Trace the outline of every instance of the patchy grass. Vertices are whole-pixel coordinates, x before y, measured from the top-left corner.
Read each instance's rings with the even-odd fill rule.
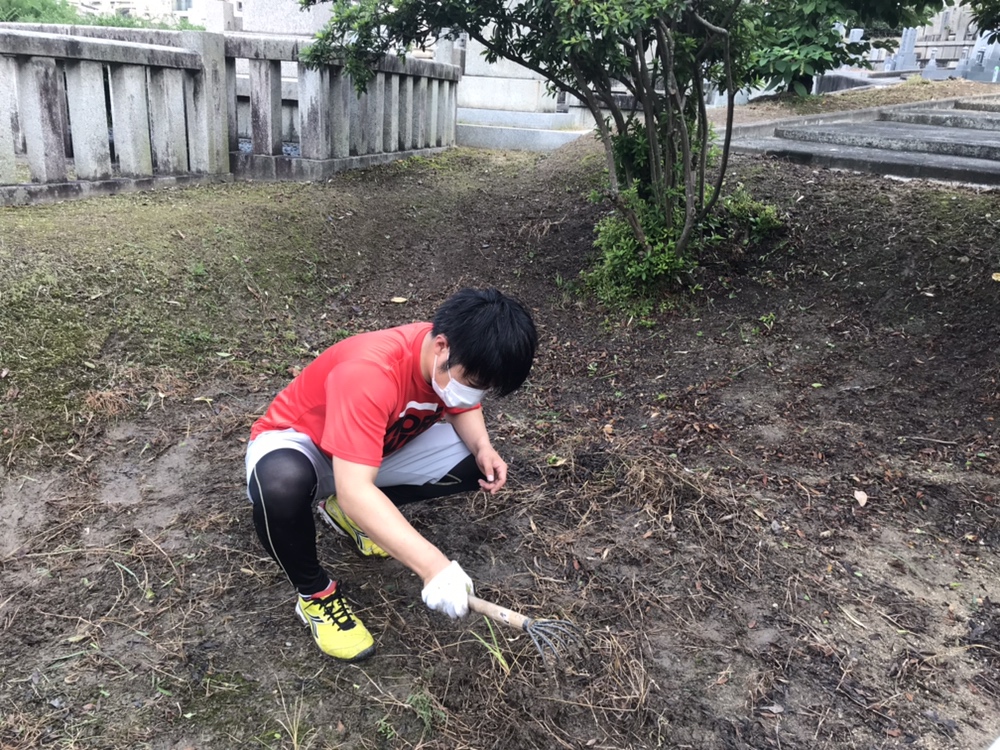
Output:
[[[66,431],[66,420],[52,425],[51,414],[98,415],[103,405],[120,415],[122,397],[136,406],[147,393],[162,391],[165,380],[182,389],[185,382],[257,372],[283,372],[307,359],[321,342],[305,338],[295,320],[321,314],[322,302],[341,287],[360,261],[357,254],[342,253],[333,261],[326,250],[339,243],[332,225],[350,217],[354,199],[332,188],[308,185],[269,186],[239,185],[161,192],[35,208],[0,210],[0,359],[6,371],[3,383],[17,392],[7,398],[3,410],[17,422],[34,425],[40,439]],[[98,394],[119,394],[111,400]]]

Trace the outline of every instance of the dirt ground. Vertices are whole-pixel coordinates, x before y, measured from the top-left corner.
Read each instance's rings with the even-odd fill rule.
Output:
[[[698,292],[663,298],[663,307],[644,319],[603,309],[576,288],[602,208],[581,198],[598,179],[602,161],[593,141],[583,140],[549,156],[464,150],[337,178],[323,185],[234,185],[0,211],[0,700],[0,748],[204,750],[223,748],[902,748],[977,750],[1000,734],[1000,593],[998,587],[1000,464],[996,420],[1000,411],[998,193],[824,171],[757,158],[735,158],[728,181],[781,208],[788,229],[767,249],[727,248],[704,262]],[[242,484],[242,457],[249,426],[283,384],[318,351],[349,333],[422,319],[459,286],[490,284],[520,296],[534,310],[542,345],[529,382],[520,394],[485,406],[494,441],[512,466],[510,488],[498,496],[467,495],[405,510],[412,523],[469,571],[483,596],[533,616],[567,617],[587,629],[588,647],[555,663],[541,660],[523,635],[472,619],[454,623],[423,608],[417,579],[394,561],[360,561],[340,538],[320,530],[320,557],[344,582],[378,645],[373,660],[346,667],[322,656],[293,613],[293,593],[255,539]]]

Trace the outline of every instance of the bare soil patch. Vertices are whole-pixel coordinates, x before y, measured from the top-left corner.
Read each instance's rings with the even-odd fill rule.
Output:
[[[730,247],[705,261],[699,293],[671,297],[648,319],[603,310],[573,288],[591,250],[593,223],[604,209],[582,200],[603,166],[594,143],[586,139],[548,156],[466,151],[343,176],[322,185],[231,185],[0,212],[0,574],[0,747],[7,748],[682,748],[980,748],[1000,734],[999,444],[998,194],[825,171],[756,158],[736,157],[730,178],[785,212],[789,230],[767,249]],[[292,592],[256,542],[242,484],[242,455],[249,425],[296,368],[344,334],[426,318],[456,287],[496,284],[529,302],[543,337],[540,355],[524,392],[486,408],[494,439],[512,466],[512,487],[498,498],[472,494],[406,510],[415,525],[470,570],[482,595],[535,616],[566,616],[588,629],[590,649],[554,665],[540,661],[526,638],[473,619],[455,624],[424,609],[415,578],[394,562],[358,561],[342,540],[320,529],[320,556],[344,581],[378,644],[374,660],[347,667],[322,657],[294,615]]]

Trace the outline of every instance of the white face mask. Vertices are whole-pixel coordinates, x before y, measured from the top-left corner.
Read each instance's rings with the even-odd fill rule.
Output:
[[[437,369],[436,364],[438,355],[435,355],[433,367],[432,382],[433,389],[447,407],[452,408],[469,408],[479,405],[485,392],[460,383],[450,376],[450,367],[448,373],[449,381],[443,389],[436,380]]]

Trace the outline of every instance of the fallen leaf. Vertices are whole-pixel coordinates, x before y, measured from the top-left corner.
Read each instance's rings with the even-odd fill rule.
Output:
[[[409,300],[405,297],[399,296],[393,296],[390,301],[393,303],[400,304],[405,303]]]
[[[854,493],[854,496],[860,507],[864,507],[868,501],[868,497],[865,492],[857,489]]]

